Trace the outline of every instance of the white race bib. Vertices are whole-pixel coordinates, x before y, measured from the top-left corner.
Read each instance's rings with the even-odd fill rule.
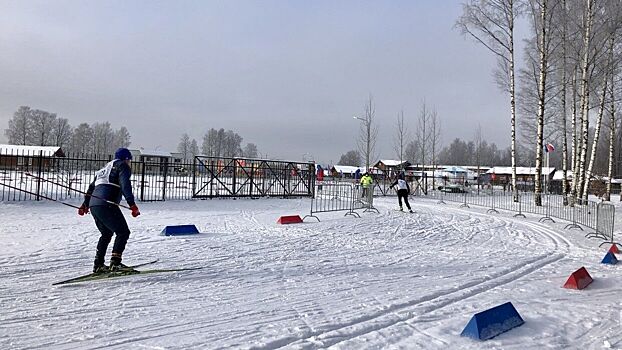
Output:
[[[402,179],[398,179],[398,181],[397,185],[400,190],[405,189],[407,189],[407,185],[406,181]]]
[[[115,160],[112,161],[108,163],[107,163],[105,167],[99,170],[95,173],[95,179],[96,177],[95,184],[96,186],[102,184],[111,185],[119,187],[119,185],[112,183],[109,181],[109,177],[113,167]]]

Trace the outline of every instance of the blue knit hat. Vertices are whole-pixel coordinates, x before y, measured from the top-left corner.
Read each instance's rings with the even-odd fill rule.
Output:
[[[132,159],[132,155],[130,151],[126,148],[119,148],[115,153],[115,159],[124,160],[130,160]]]

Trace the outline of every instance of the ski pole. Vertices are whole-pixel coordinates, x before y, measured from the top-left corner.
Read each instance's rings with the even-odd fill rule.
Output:
[[[60,187],[75,191],[86,196],[88,196],[102,200],[106,202],[107,203],[131,210],[131,208],[122,204],[107,200],[101,197],[90,194],[63,184],[58,183],[50,180],[39,177],[25,171],[25,175],[56,185]]]
[[[59,200],[39,194],[38,195],[35,193],[16,187],[2,183],[0,183],[0,185],[2,185],[11,189],[26,193],[31,195],[38,196],[47,200],[49,200],[77,209],[79,209],[79,207]]]

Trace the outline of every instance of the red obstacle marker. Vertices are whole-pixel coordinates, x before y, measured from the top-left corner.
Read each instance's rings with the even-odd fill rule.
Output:
[[[576,289],[580,290],[586,288],[593,280],[592,278],[584,267],[581,268],[572,273],[566,282],[563,287],[570,289]]]
[[[277,223],[279,224],[283,224],[302,223],[303,221],[299,215],[293,215],[291,216],[282,216],[278,219]]]
[[[619,254],[620,252],[620,251],[617,246],[616,244],[612,244],[612,245],[609,250],[608,252],[615,254]]]

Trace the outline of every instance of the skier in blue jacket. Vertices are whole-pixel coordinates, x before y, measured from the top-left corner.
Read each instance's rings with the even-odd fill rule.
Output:
[[[126,221],[119,207],[122,195],[130,207],[132,216],[136,217],[141,214],[135,202],[130,181],[131,173],[130,162],[132,158],[131,152],[125,148],[119,148],[115,153],[115,159],[105,165],[106,166],[95,173],[95,178],[88,189],[83,203],[77,212],[81,216],[91,211],[96,225],[101,233],[97,246],[93,269],[93,273],[102,273],[112,271],[117,271],[128,268],[122,263],[122,254],[125,248],[130,232]],[[113,234],[116,234],[109,267],[105,265],[105,257],[108,246],[111,241]]]

